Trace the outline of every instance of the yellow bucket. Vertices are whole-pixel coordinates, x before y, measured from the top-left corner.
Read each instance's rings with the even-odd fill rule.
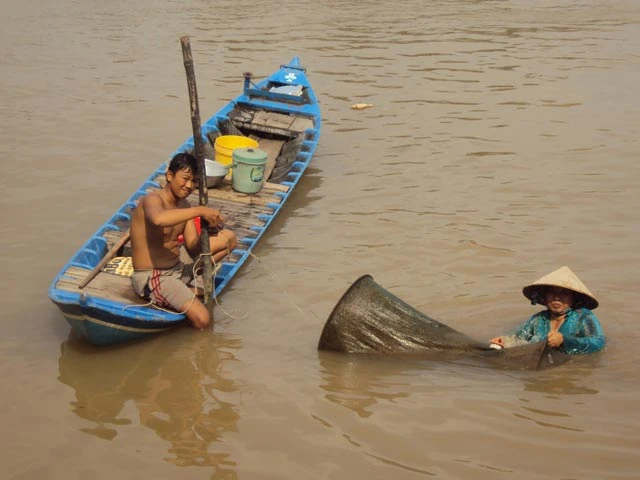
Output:
[[[215,160],[224,165],[229,166],[232,164],[232,159],[233,149],[249,147],[258,148],[258,142],[248,137],[236,135],[225,135],[217,137],[214,144],[215,156]]]

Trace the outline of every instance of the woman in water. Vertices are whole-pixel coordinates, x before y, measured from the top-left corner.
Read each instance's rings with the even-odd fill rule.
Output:
[[[564,266],[539,279],[535,282],[523,288],[523,293],[532,303],[546,305],[546,309],[533,315],[521,326],[517,329],[516,338],[528,342],[534,342],[546,340],[548,346],[569,354],[581,354],[597,352],[605,346],[605,337],[598,318],[591,311],[598,307],[598,302],[588,289],[568,267]],[[506,342],[504,337],[491,338],[491,343],[504,347]]]

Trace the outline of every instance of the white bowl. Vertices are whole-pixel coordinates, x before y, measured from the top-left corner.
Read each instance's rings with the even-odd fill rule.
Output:
[[[205,159],[205,168],[207,188],[213,188],[219,185],[222,181],[229,171],[229,167],[226,166],[216,161],[208,159]]]

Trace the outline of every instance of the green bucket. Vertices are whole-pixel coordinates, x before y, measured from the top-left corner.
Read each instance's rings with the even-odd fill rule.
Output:
[[[232,188],[237,192],[250,194],[259,192],[263,186],[264,180],[265,167],[267,160],[267,154],[265,151],[252,147],[246,148],[237,148],[233,150],[232,157]]]

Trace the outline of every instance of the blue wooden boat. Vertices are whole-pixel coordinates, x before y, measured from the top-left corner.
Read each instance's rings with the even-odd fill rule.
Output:
[[[223,209],[227,227],[235,230],[239,244],[214,275],[215,296],[219,295],[239,270],[296,187],[307,167],[316,148],[321,128],[321,116],[316,97],[298,58],[294,58],[263,81],[253,84],[250,74],[245,74],[243,92],[204,123],[202,129],[207,158],[214,158],[215,139],[221,135],[241,135],[253,138],[268,155],[266,180],[261,191],[255,194],[237,193],[228,182],[208,190],[209,206]],[[133,340],[163,332],[186,322],[185,315],[160,310],[148,305],[134,294],[129,277],[102,270],[85,287],[80,285],[109,252],[122,243],[119,256],[126,258],[129,245],[123,241],[128,235],[130,216],[140,197],[164,186],[167,162],[163,162],[142,185],[81,247],[55,277],[49,289],[49,297],[60,309],[72,329],[89,342],[98,345],[109,345]],[[194,150],[194,141],[191,137],[172,154]],[[198,204],[197,191],[190,199],[193,204]]]

